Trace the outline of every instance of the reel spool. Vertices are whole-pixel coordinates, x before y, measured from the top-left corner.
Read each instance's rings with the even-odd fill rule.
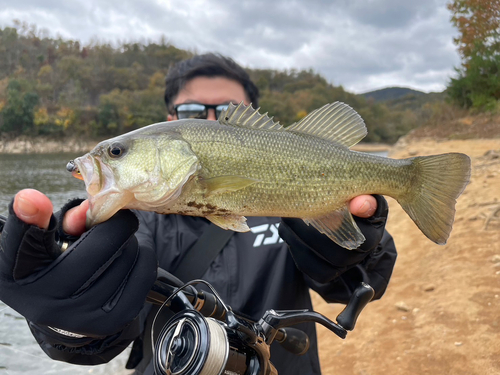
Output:
[[[156,374],[169,375],[220,375],[224,374],[239,375],[244,375],[248,369],[247,362],[246,350],[233,345],[233,341],[231,337],[235,334],[223,323],[211,318],[205,318],[197,310],[187,310],[176,314],[162,329],[155,344],[155,352],[153,358]]]

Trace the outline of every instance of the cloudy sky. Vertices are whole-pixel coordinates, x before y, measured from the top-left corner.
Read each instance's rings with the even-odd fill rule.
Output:
[[[291,69],[313,69],[335,85],[343,85],[349,92],[360,93],[390,86],[403,86],[425,91],[442,91],[460,62],[453,39],[457,32],[450,23],[450,13],[446,8],[447,0],[186,0],[0,0],[0,27],[12,26],[15,19],[36,25],[40,29],[47,29],[51,37],[71,38],[86,44],[93,40],[113,42],[124,41],[159,41],[162,36],[177,47],[198,52],[215,51],[231,57],[243,65],[252,68]]]

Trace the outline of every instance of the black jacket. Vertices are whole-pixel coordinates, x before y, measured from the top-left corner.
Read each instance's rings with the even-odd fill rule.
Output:
[[[212,284],[225,302],[234,309],[258,320],[267,309],[283,310],[292,309],[312,309],[309,288],[315,290],[328,302],[346,303],[355,287],[362,281],[372,284],[376,292],[375,298],[380,298],[385,291],[396,259],[396,251],[391,236],[385,231],[381,242],[375,250],[366,253],[360,263],[350,264],[339,264],[339,276],[327,283],[318,283],[299,271],[286,245],[278,234],[279,218],[248,217],[248,224],[252,231],[245,233],[236,233],[208,268],[203,278]],[[194,244],[209,222],[203,218],[174,215],[159,215],[148,212],[137,212],[141,225],[136,235],[141,248],[148,246],[156,251],[160,267],[168,271],[176,269],[184,253]],[[58,342],[64,342],[61,337],[31,324],[32,331],[44,351],[52,358],[69,362],[83,364],[103,363],[113,358],[143,330],[145,320],[151,306],[146,305],[139,317],[121,333],[98,345],[96,350],[81,350],[77,348],[61,351]],[[315,327],[313,323],[300,326],[310,337],[311,347],[306,355],[296,356],[284,350],[277,344],[273,344],[271,351],[271,360],[280,374],[293,375],[320,374]],[[144,373],[153,374],[150,365]]]

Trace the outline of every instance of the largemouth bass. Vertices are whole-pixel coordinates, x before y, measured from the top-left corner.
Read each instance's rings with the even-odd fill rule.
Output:
[[[466,154],[453,153],[397,160],[353,151],[348,148],[361,140],[367,133],[364,121],[354,110],[344,103],[336,102],[315,110],[300,121],[286,128],[249,106],[231,104],[216,121],[189,119],[154,124],[99,143],[91,152],[70,162],[68,169],[84,180],[89,197],[90,208],[87,214],[87,225],[91,226],[106,220],[120,209],[124,208],[154,211],[158,213],[203,216],[220,227],[240,232],[249,231],[245,216],[271,216],[300,218],[347,249],[357,248],[365,240],[348,209],[348,201],[361,194],[380,194],[394,197],[427,237],[438,244],[445,244],[451,231],[454,219],[456,199],[462,193],[470,178],[470,159]]]

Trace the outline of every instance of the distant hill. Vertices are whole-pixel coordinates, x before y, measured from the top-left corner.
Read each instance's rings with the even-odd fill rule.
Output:
[[[408,88],[398,87],[391,87],[360,94],[359,96],[364,97],[375,104],[382,104],[392,111],[404,111],[408,110],[416,112],[421,112],[424,106],[434,103],[440,102],[444,102],[446,97],[446,92],[436,92],[426,93]]]
[[[402,87],[391,87],[368,92],[359,95],[367,99],[372,98],[376,102],[386,101],[391,100],[398,99],[410,95],[419,96],[428,95],[425,93],[420,91]]]

